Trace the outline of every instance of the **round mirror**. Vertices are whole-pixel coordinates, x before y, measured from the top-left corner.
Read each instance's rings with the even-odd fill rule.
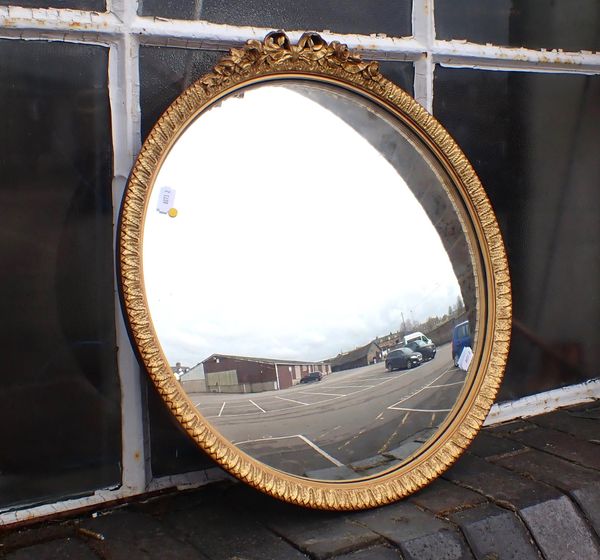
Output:
[[[408,96],[380,75],[375,65],[351,56],[340,44],[328,45],[316,35],[304,36],[296,47],[280,32],[234,52],[174,103],[153,129],[132,172],[123,207],[120,240],[123,296],[133,337],[145,366],[172,411],[200,446],[236,476],[280,498],[300,504],[329,509],[356,509],[388,502],[416,490],[448,467],[474,436],[491,405],[503,371],[510,327],[510,289],[503,247],[488,200],[472,169],[445,131]]]

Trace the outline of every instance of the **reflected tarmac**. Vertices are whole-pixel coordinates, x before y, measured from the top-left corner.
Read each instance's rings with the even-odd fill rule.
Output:
[[[269,465],[293,474],[315,478],[334,479],[359,478],[389,468],[411,454],[426,441],[444,419],[456,401],[466,374],[453,366],[450,345],[439,346],[436,358],[414,369],[388,372],[383,363],[331,374],[321,381],[274,392],[254,394],[191,394],[191,398],[201,412],[229,439],[255,458]]]

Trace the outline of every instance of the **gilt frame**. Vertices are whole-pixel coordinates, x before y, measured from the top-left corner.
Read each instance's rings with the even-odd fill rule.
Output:
[[[294,46],[283,32],[268,34],[263,42],[253,40],[222,59],[211,73],[204,76],[178,97],[159,119],[146,140],[133,167],[123,200],[119,225],[118,258],[121,295],[131,337],[140,359],[162,398],[179,423],[207,454],[235,477],[279,499],[306,507],[333,510],[353,510],[373,507],[398,500],[425,486],[450,467],[464,451],[480,429],[494,400],[502,378],[509,349],[512,311],[510,280],[506,256],[499,228],[488,198],[476,174],[464,154],[443,127],[405,92],[382,75],[376,62],[366,62],[338,42],[327,43],[317,34],[305,34]],[[476,277],[482,301],[478,314],[486,319],[478,328],[479,342],[474,359],[473,370],[455,407],[433,437],[412,456],[390,471],[366,478],[347,481],[320,481],[288,474],[268,466],[247,455],[222,436],[198,411],[179,386],[162,351],[151,320],[144,289],[142,254],[144,218],[152,185],[164,159],[174,143],[187,126],[210,105],[239,88],[263,81],[291,77],[314,80],[358,92],[384,107],[403,121],[432,152],[449,176],[470,220],[470,243],[477,248],[481,269]]]

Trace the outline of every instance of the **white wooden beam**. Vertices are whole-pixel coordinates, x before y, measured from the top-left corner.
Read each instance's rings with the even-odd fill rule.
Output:
[[[523,418],[544,414],[560,408],[600,399],[600,379],[595,379],[587,382],[532,395],[512,401],[494,404],[491,409],[483,426],[488,426]]]
[[[74,40],[85,42],[96,42],[109,41],[111,37],[127,32],[122,22],[112,13],[103,13],[79,10],[27,8],[12,6],[0,6],[0,33],[4,37],[29,39]]]
[[[136,19],[132,27],[132,33],[140,34],[140,43],[148,45],[160,45],[193,48],[205,48],[223,50],[239,46],[252,39],[261,40],[273,29],[256,27],[242,27],[201,21],[179,20],[168,20],[147,17]],[[322,30],[317,32],[328,42],[337,41],[345,44],[352,49],[377,58],[404,60],[414,59],[424,53],[423,46],[413,38],[392,38],[382,34],[372,35],[342,34],[333,33],[327,30]],[[284,30],[293,42],[297,41],[305,31],[301,30]]]
[[[125,32],[111,45],[109,55],[109,89],[113,143],[113,181],[112,185],[113,207],[113,234],[116,248],[118,232],[117,225],[120,208],[128,177],[135,158],[140,148],[139,62],[139,48],[136,36]],[[142,397],[141,372],[128,336],[118,290],[115,294],[116,316],[116,327],[118,350],[117,357],[121,391],[122,477],[122,491],[125,496],[145,492],[151,477],[149,458],[146,453],[146,428],[144,422],[144,403]],[[129,29],[136,16],[137,3],[123,0],[113,2],[113,11],[124,29]],[[118,270],[116,254],[114,271]],[[120,279],[115,276],[115,287]]]
[[[559,50],[534,50],[523,48],[514,48],[475,44],[464,41],[435,41],[432,50],[433,60],[446,66],[504,70],[593,74],[600,74],[600,53],[593,53],[589,51],[573,52],[566,52]]]
[[[140,44],[224,50],[240,45],[250,39],[261,39],[272,29],[266,28],[220,24],[199,20],[172,20],[156,17],[140,17],[133,13],[126,21],[118,17],[119,5],[125,0],[114,0],[111,14],[78,10],[29,8],[0,5],[0,37],[30,39],[42,39],[111,44],[124,34],[138,35]],[[337,40],[360,52],[365,56],[377,59],[414,60],[421,64],[430,55],[429,65],[437,63],[450,66],[477,67],[502,70],[530,70],[544,72],[565,72],[595,74],[600,72],[600,54],[589,51],[569,52],[558,50],[539,50],[470,43],[462,40],[446,41],[435,40],[433,0],[414,0],[413,13],[414,37],[389,37],[383,34],[369,35],[331,33],[327,30],[317,30],[328,41]],[[292,40],[297,40],[304,31],[286,30]],[[418,71],[419,75],[428,76],[433,73]],[[427,98],[428,87],[426,83],[423,95]]]
[[[0,526],[4,529],[10,526],[24,524],[44,518],[55,518],[58,514],[69,513],[103,507],[111,507],[143,493],[139,492],[132,492],[126,487],[121,488],[109,488],[96,491],[92,495],[73,499],[65,499],[52,503],[18,509],[17,508],[0,511]],[[212,467],[205,470],[186,473],[179,475],[154,479],[144,493],[162,491],[170,488],[185,489],[192,489],[213,482],[224,480],[233,480],[233,477],[218,467]]]
[[[432,55],[432,50],[435,39],[435,23],[433,10],[434,10],[433,0],[413,0],[413,6],[412,21],[415,38],[420,44],[424,46],[424,52],[423,56],[416,60],[414,66],[415,73],[414,80],[414,96],[417,102],[421,104],[427,111],[431,113],[433,108],[433,96],[434,90],[433,86],[435,66]]]

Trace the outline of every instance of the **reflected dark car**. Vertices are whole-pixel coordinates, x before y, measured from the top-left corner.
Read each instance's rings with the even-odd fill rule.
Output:
[[[309,373],[308,374],[300,379],[300,383],[308,383],[312,382],[321,381],[322,379],[322,372],[318,371],[313,372]]]
[[[397,369],[409,369],[419,365],[423,362],[423,357],[421,353],[413,351],[413,350],[407,347],[396,349],[389,352],[386,358],[385,364],[387,369],[390,371]]]
[[[424,360],[430,360],[434,358],[437,350],[435,344],[432,342],[426,343],[421,340],[415,340],[408,343],[407,347],[414,351],[422,354]]]

